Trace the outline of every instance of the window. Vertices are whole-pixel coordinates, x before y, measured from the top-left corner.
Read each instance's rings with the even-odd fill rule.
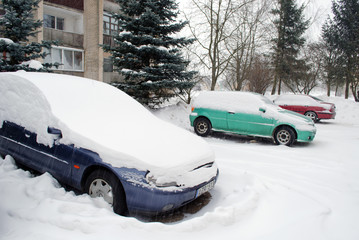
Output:
[[[51,28],[60,30],[64,30],[64,18],[57,17],[45,14],[44,13],[43,26],[47,28]]]
[[[44,51],[51,54],[47,55],[44,61],[46,63],[58,63],[63,64],[58,67],[59,70],[74,71],[83,71],[84,69],[83,63],[84,55],[84,51],[79,49],[68,48],[62,47],[54,47],[51,49],[51,53],[48,49]]]
[[[103,69],[104,72],[113,72],[114,68],[112,59],[110,58],[104,58]]]
[[[56,20],[56,29],[60,30],[64,30],[64,18],[61,18],[57,17]]]
[[[118,21],[112,17],[108,14],[104,13],[103,18],[103,33],[109,35],[111,35],[118,32]]]

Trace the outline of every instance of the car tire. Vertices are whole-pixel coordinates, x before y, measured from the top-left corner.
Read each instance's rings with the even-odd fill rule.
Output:
[[[112,173],[108,171],[100,169],[101,170],[96,170],[89,175],[86,181],[85,185],[85,189],[86,193],[93,197],[101,197],[108,203],[113,206],[113,211],[119,215],[123,215],[126,213],[127,209],[125,193],[122,185],[119,179]]]
[[[194,130],[196,134],[200,136],[205,137],[209,135],[211,131],[211,125],[210,121],[206,118],[200,117],[202,118],[197,118],[194,122]]]
[[[290,146],[294,143],[295,139],[295,133],[293,129],[289,127],[284,126],[277,129],[274,135],[274,137],[275,143],[278,145],[283,145]]]
[[[318,122],[318,118],[316,113],[312,111],[309,111],[304,114],[304,115],[312,119],[314,123],[315,122]]]

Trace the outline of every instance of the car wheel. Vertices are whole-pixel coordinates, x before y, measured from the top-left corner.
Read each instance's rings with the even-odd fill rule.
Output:
[[[276,144],[281,145],[291,146],[294,143],[295,139],[295,134],[293,129],[289,127],[280,127],[275,133],[274,139],[275,139]]]
[[[316,113],[312,111],[309,111],[305,113],[305,117],[306,116],[312,119],[313,122],[317,122],[318,121],[317,114]]]
[[[205,118],[199,118],[195,120],[194,125],[194,131],[195,131],[197,135],[204,137],[208,135],[211,131],[211,124],[209,120]]]
[[[85,191],[92,197],[101,197],[108,203],[113,207],[114,212],[120,215],[124,215],[127,209],[125,195],[122,185],[118,178],[112,173],[108,171],[104,170],[96,170],[89,175],[86,181],[85,187]]]

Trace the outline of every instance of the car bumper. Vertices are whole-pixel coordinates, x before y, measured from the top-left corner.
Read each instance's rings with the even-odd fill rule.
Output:
[[[318,113],[318,119],[335,119],[336,113]]]
[[[316,131],[299,131],[297,134],[297,142],[310,142],[314,140],[316,133]]]
[[[196,113],[191,113],[189,116],[191,126],[193,127],[194,121],[198,116],[198,114]]]
[[[183,206],[199,197],[201,194],[206,192],[213,188],[217,180],[219,172],[217,168],[217,174],[207,181],[200,184],[194,187],[187,188],[173,187],[169,190],[165,188],[155,187],[147,185],[141,184],[137,184],[134,182],[126,181],[122,181],[122,184],[126,193],[126,199],[128,211],[132,214],[137,214],[154,215],[158,214],[172,211],[182,206]]]

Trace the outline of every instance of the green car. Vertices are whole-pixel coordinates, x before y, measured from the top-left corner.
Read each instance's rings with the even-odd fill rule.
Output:
[[[280,144],[290,146],[295,142],[309,142],[314,139],[316,132],[316,128],[313,121],[309,118],[291,111],[285,110],[275,105],[267,98],[259,94],[246,92],[209,91],[211,92],[201,92],[199,96],[194,100],[190,117],[191,125],[199,136],[207,136],[212,130],[217,131],[221,131],[235,133],[242,135],[255,136],[259,137],[272,138],[276,144]]]

